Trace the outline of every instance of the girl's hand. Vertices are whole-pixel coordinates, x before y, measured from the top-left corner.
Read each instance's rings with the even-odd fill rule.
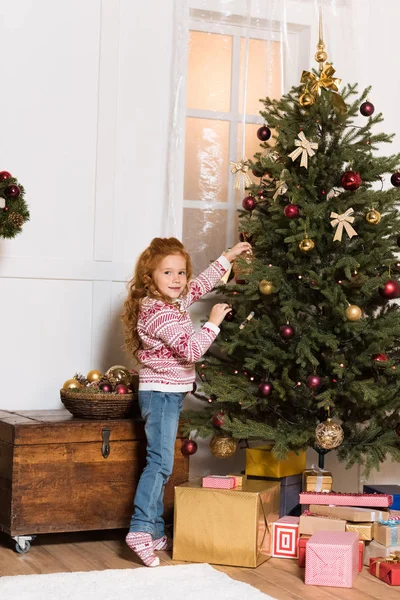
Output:
[[[247,242],[241,242],[237,244],[234,247],[227,251],[222,254],[231,262],[235,260],[239,255],[247,253],[252,253],[252,249],[251,245]]]
[[[207,320],[217,326],[219,326],[225,318],[226,314],[232,310],[232,307],[225,303],[221,303],[214,305],[210,313],[210,318]]]

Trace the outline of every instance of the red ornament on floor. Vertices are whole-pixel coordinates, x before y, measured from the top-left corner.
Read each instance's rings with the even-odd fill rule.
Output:
[[[389,280],[385,283],[384,287],[379,289],[379,292],[382,297],[386,299],[392,299],[396,298],[400,296],[400,287],[399,283],[395,280]]]
[[[188,456],[193,455],[197,452],[197,443],[193,440],[185,440],[182,445],[181,450],[181,451],[184,456]]]
[[[353,191],[357,190],[360,186],[362,182],[360,175],[354,171],[346,171],[341,178],[341,184],[343,188],[347,191]]]

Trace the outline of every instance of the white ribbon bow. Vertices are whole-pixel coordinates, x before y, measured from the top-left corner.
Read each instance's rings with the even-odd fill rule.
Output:
[[[277,199],[278,195],[284,195],[288,189],[288,187],[286,183],[282,178],[284,175],[285,171],[282,171],[280,175],[280,179],[276,181],[276,189],[273,198],[274,202]]]
[[[5,208],[6,204],[6,202],[5,198],[1,197],[0,198],[0,209],[3,208]]]
[[[330,490],[322,490],[323,478],[323,474],[328,472],[330,472],[326,469],[321,468],[315,464],[311,464],[311,470],[317,473],[316,477],[315,492],[320,492],[322,491],[327,492]]]
[[[243,157],[239,162],[230,161],[231,169],[232,174],[236,175],[235,180],[235,188],[240,189],[241,181],[240,182],[241,177],[243,178],[245,187],[251,186],[253,182],[247,172],[250,167],[247,157]]]
[[[334,237],[332,241],[341,241],[342,239],[343,229],[344,227],[350,239],[354,236],[358,235],[350,223],[353,223],[355,218],[350,215],[354,212],[353,208],[349,208],[346,212],[340,215],[331,211],[330,218],[334,220],[331,222],[331,226],[334,227],[338,226]]]
[[[308,166],[308,156],[311,157],[315,155],[314,148],[315,150],[319,147],[317,143],[308,141],[303,131],[301,131],[298,135],[300,139],[295,141],[295,145],[298,146],[289,156],[294,162],[301,154],[301,159],[300,166],[307,168]]]

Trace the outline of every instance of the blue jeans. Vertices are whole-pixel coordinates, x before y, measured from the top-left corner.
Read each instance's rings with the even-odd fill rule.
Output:
[[[129,532],[149,532],[155,540],[165,535],[163,516],[164,509],[163,500],[165,486],[172,472],[174,461],[174,449],[180,413],[186,393],[175,392],[145,391],[139,391],[139,404],[142,417],[145,422],[145,431],[147,439],[147,447],[146,466],[141,475],[137,488],[134,501],[134,512],[131,520]]]

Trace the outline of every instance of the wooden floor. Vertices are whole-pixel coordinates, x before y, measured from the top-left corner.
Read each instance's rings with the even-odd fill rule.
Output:
[[[30,551],[24,555],[17,554],[11,546],[9,537],[0,533],[0,575],[4,576],[15,575],[116,569],[137,568],[142,566],[124,543],[124,532],[120,530],[109,531],[44,535],[40,535],[34,540]],[[340,598],[346,600],[368,600],[373,599],[400,600],[400,587],[390,587],[369,574],[366,567],[358,576],[352,589],[307,586],[303,583],[304,571],[297,566],[297,561],[285,559],[271,559],[255,569],[221,566],[214,566],[219,570],[226,573],[233,578],[247,583],[278,600],[332,600]],[[160,552],[161,566],[181,564],[172,560],[170,552]]]

